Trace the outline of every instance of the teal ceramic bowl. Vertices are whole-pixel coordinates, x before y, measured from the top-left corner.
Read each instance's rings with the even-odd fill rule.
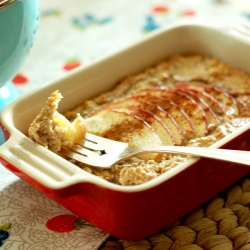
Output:
[[[25,59],[29,51],[32,46],[34,36],[36,32],[38,26],[39,12],[39,7],[38,0],[0,0],[0,87],[10,80],[18,71]]]
[[[19,94],[11,82],[11,80],[18,71],[25,59],[29,51],[32,46],[34,37],[38,26],[39,12],[39,0],[0,0],[0,111],[10,102],[18,96]],[[1,129],[0,130],[0,146],[4,141]]]

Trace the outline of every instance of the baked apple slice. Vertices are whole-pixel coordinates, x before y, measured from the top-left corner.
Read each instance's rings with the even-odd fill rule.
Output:
[[[192,123],[197,137],[203,136],[208,134],[208,120],[205,112],[199,103],[197,103],[194,99],[187,95],[180,92],[177,92],[175,96],[174,102],[182,106],[182,107],[188,115]]]
[[[219,123],[219,119],[217,115],[214,112],[207,102],[203,99],[201,95],[195,94],[194,92],[190,91],[184,91],[180,90],[180,94],[181,93],[188,96],[196,101],[201,107],[204,111],[208,122],[208,130],[210,131],[214,129]]]
[[[163,144],[160,138],[157,134],[147,122],[135,115],[130,113],[109,108],[110,109],[102,109],[95,113],[95,115],[85,119],[87,130],[87,132],[104,137],[110,139],[114,140],[128,143],[129,147],[134,148],[142,147],[147,146],[159,146]],[[147,153],[138,157],[145,160],[153,159],[159,161],[159,154],[153,153]]]
[[[225,109],[227,114],[237,115],[239,114],[239,110],[237,105],[237,101],[228,93],[218,88],[217,88],[213,87],[215,88],[210,88],[207,90],[206,91],[215,98],[222,104]]]
[[[164,146],[165,145],[175,145],[174,139],[170,132],[168,128],[162,121],[159,117],[155,115],[151,112],[145,109],[137,107],[133,107],[129,106],[130,107],[123,107],[117,108],[118,111],[122,111],[131,114],[133,114],[139,117],[145,121],[153,128],[160,138]]]
[[[175,145],[182,145],[183,143],[183,138],[184,140],[183,134],[179,126],[172,116],[167,112],[160,108],[159,106],[152,103],[148,101],[149,102],[145,101],[139,99],[138,96],[133,96],[122,100],[111,102],[105,106],[100,110],[98,110],[90,116],[94,116],[103,109],[117,108],[126,107],[139,107],[148,111],[152,113],[156,116],[163,122],[170,132],[170,134],[174,139]]]
[[[227,92],[223,90],[218,87],[215,87],[213,86],[200,83],[193,82],[183,83],[177,84],[178,87],[193,89],[197,90],[201,92],[205,92],[211,96],[212,96],[220,103],[227,114],[238,115],[239,113],[237,102],[233,96],[232,96]]]
[[[181,86],[181,91],[184,91],[189,93],[193,95],[196,95],[202,98],[209,106],[216,115],[220,116],[225,115],[226,111],[226,110],[222,104],[215,98],[211,95],[204,91],[196,90],[197,89],[182,88]]]
[[[162,109],[170,114],[176,122],[180,128],[183,134],[184,138],[189,139],[194,138],[195,134],[194,129],[190,120],[188,116],[181,107],[170,100],[166,98],[150,94],[146,94],[144,95],[138,95],[137,94],[136,99],[143,101],[144,101],[148,100],[149,102],[159,106]]]
[[[197,102],[196,102],[191,98],[178,92],[178,89],[174,90],[172,90],[164,88],[150,88],[142,91],[144,94],[149,93],[153,95],[162,97],[170,100],[174,103],[182,108],[188,116],[197,137],[203,136],[208,134],[208,122],[204,111]]]

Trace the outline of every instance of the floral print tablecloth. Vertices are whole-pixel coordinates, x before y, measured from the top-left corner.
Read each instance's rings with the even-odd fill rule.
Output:
[[[126,46],[141,38],[154,30],[159,29],[172,23],[181,20],[207,21],[213,24],[228,26],[238,24],[250,25],[250,1],[202,0],[140,0],[136,1],[130,0],[123,1],[111,0],[73,0],[69,1],[61,0],[40,0],[40,23],[36,39],[25,63],[11,82],[21,94],[25,93],[39,86],[47,84],[56,78],[61,77],[77,67],[86,65],[93,60]],[[42,194],[24,182],[0,165],[0,249],[26,250],[75,249],[90,250],[97,249],[108,236],[107,234],[89,224],[85,221],[77,217]],[[4,98],[0,92],[0,98]]]
[[[0,245],[4,249],[9,249],[13,250],[20,249],[40,250],[53,249],[86,249],[91,250],[97,248],[100,243],[106,238],[107,234],[89,224],[77,217],[24,182],[15,178],[11,178],[8,173],[1,170],[1,180],[4,179],[5,187],[1,182],[0,205]]]

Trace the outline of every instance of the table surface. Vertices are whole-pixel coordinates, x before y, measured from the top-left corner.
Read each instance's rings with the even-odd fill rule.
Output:
[[[69,1],[55,0],[40,0],[40,22],[36,39],[32,48],[24,64],[9,85],[16,88],[21,95],[63,76],[75,68],[80,66],[84,67],[92,61],[129,45],[153,31],[179,21],[207,22],[222,27],[228,27],[240,24],[250,25],[250,1],[237,1],[173,0],[140,0],[136,1],[130,0],[123,1],[111,0],[73,0]],[[78,218],[24,182],[0,165],[0,249],[32,249],[76,249],[89,250],[97,249],[108,236],[107,234]],[[59,225],[63,232],[57,233]],[[0,101],[2,99],[0,87]],[[74,221],[76,227],[71,226]]]

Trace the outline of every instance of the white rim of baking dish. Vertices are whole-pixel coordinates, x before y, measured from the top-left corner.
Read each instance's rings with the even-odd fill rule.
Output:
[[[43,147],[33,142],[17,129],[13,123],[13,111],[20,101],[23,101],[27,98],[32,97],[35,93],[52,89],[53,86],[57,86],[63,78],[59,78],[20,97],[4,108],[1,114],[2,125],[7,129],[10,134],[10,139],[0,147],[0,157],[13,165],[43,185],[52,189],[61,189],[79,183],[85,182],[94,184],[98,186],[113,190],[124,192],[137,192],[152,188],[171,178],[185,169],[198,160],[195,159],[189,160],[166,172],[154,179],[142,184],[133,186],[123,186],[111,183],[83,170]],[[106,56],[93,62],[87,66],[80,67],[73,71],[68,73],[63,79],[67,79],[76,74],[93,66],[97,62],[105,60],[111,57],[116,56],[130,48],[157,36],[166,31],[182,26],[195,26],[204,27],[226,33],[230,37],[239,39],[249,44],[248,40],[243,36],[236,36],[227,29],[217,28],[207,24],[188,23],[184,23],[181,22],[156,31],[150,34],[142,40],[141,39],[133,44],[115,53]],[[218,148],[235,138],[250,128],[250,124],[245,125],[231,134],[212,145],[211,147]]]

